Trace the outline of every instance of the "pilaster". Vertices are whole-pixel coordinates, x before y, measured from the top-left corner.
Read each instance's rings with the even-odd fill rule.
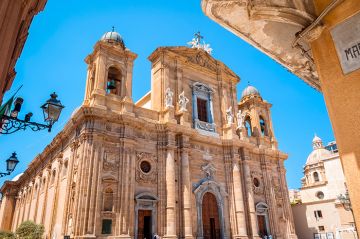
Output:
[[[249,208],[248,209],[249,213],[250,225],[252,233],[252,238],[255,239],[256,237],[256,239],[260,238],[258,232],[257,219],[256,215],[254,197],[252,187],[252,183],[250,170],[249,161],[249,155],[245,155],[245,160],[243,160],[243,168],[244,176],[246,187],[246,191],[248,203]]]
[[[175,197],[176,193],[175,176],[175,161],[174,157],[175,145],[175,135],[169,134],[166,136],[168,137],[167,141],[166,154],[165,175],[166,182],[166,230],[165,234],[162,238],[177,238],[176,221],[176,204]]]
[[[188,143],[189,138],[186,136],[182,135],[181,138],[182,143],[182,147],[180,152],[181,156],[181,166],[182,198],[183,224],[183,236],[187,239],[192,239],[193,237],[192,224],[192,219],[191,196],[191,185],[190,176],[189,153],[189,141]]]

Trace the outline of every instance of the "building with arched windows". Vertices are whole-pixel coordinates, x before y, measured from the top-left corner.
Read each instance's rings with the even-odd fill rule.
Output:
[[[312,141],[313,147],[313,151],[309,154],[304,167],[304,176],[302,179],[302,186],[300,190],[291,190],[291,200],[294,219],[297,234],[299,238],[330,239],[357,239],[354,223],[354,219],[350,211],[346,211],[339,199],[339,195],[345,195],[346,191],[345,180],[340,159],[335,142],[332,142],[328,145],[324,147],[321,139],[316,135]]]
[[[265,101],[254,87],[249,86],[242,92],[241,101],[237,101],[236,85],[241,79],[222,62],[213,58],[203,47],[159,47],[148,58],[151,62],[151,90],[137,102],[132,101],[132,70],[136,54],[127,49],[121,36],[113,31],[105,34],[94,46],[94,50],[86,59],[88,70],[84,102],[74,113],[64,128],[16,181],[6,182],[1,189],[3,196],[0,212],[0,229],[15,230],[24,220],[32,220],[45,225],[46,238],[61,238],[66,235],[72,238],[151,238],[155,233],[164,238],[222,238],[261,238],[265,236],[280,239],[296,238],[285,176],[284,161],[288,156],[278,149],[270,114],[271,104]]]

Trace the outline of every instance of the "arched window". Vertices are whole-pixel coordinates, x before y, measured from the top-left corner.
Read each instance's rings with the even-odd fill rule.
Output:
[[[247,131],[247,136],[252,136],[252,132],[251,121],[249,116],[246,116],[245,119],[244,123],[246,131]]]
[[[259,118],[260,123],[260,127],[261,135],[264,136],[268,136],[267,127],[265,121],[261,115]]]
[[[319,182],[319,176],[317,172],[314,172],[313,174],[314,182]]]
[[[111,188],[107,188],[104,193],[103,206],[103,211],[113,211],[113,190]]]
[[[46,185],[46,179],[44,176],[41,187],[43,191],[45,189]]]
[[[51,183],[52,185],[55,181],[56,175],[56,170],[53,170],[52,173],[51,179]]]
[[[37,196],[38,190],[38,184],[36,183],[34,187],[34,191],[33,196],[34,200]]]
[[[68,161],[65,161],[63,165],[62,172],[62,177],[65,177],[67,173],[68,165]]]
[[[118,69],[114,67],[110,67],[108,70],[108,74],[106,90],[108,94],[122,95],[121,94],[121,77],[122,77],[121,73]]]

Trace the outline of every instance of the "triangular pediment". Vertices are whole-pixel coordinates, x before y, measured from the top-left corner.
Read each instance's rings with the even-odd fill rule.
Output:
[[[176,47],[159,47],[149,56],[149,60],[152,61],[158,57],[160,52],[162,52],[171,57],[177,58],[182,60],[185,64],[189,64],[195,67],[200,67],[200,68],[214,72],[216,72],[219,70],[234,78],[239,79],[239,77],[228,67],[220,61],[215,59],[208,53],[202,49],[193,48],[182,46]]]
[[[194,48],[182,47],[175,47],[173,48],[169,48],[169,51],[181,56],[185,58],[185,62],[194,64],[208,69],[209,70],[217,72],[217,61],[206,52],[203,50]]]

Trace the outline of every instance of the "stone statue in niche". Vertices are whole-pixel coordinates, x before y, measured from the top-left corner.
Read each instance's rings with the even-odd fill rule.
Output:
[[[165,92],[165,107],[173,107],[173,94],[174,94],[171,90],[170,88],[167,88]]]
[[[179,96],[179,101],[180,111],[187,111],[186,106],[189,101],[189,100],[185,95],[184,90]]]
[[[233,122],[233,118],[232,107],[230,106],[226,111],[226,116],[227,124],[232,124]]]
[[[240,109],[237,113],[236,118],[237,116],[237,127],[238,129],[242,129],[244,126],[244,116],[241,110]]]

